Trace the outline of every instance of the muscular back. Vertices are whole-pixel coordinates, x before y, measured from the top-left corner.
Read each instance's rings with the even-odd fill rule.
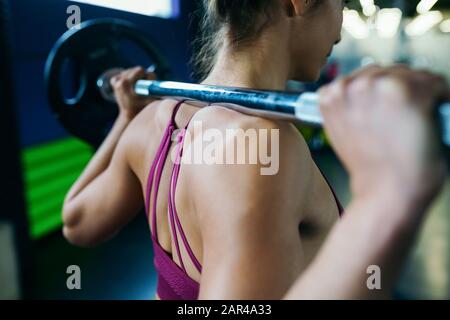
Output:
[[[187,237],[196,256],[203,265],[202,276],[197,272],[183,246],[181,250],[188,274],[195,280],[201,283],[200,297],[217,298],[280,298],[314,256],[329,230],[338,217],[338,210],[332,193],[313,161],[305,142],[293,125],[286,122],[278,122],[246,115],[217,106],[200,109],[188,104],[183,104],[175,120],[178,128],[184,128],[191,118],[188,130],[191,139],[185,142],[183,154],[189,154],[202,137],[195,132],[193,122],[202,123],[203,133],[209,129],[216,129],[226,137],[226,129],[279,129],[279,172],[274,175],[261,175],[262,164],[182,164],[175,199],[179,216]],[[133,145],[128,148],[128,160],[133,171],[139,179],[143,196],[145,195],[148,173],[176,102],[169,100],[154,103],[141,112],[130,125],[126,133]],[[173,164],[169,156],[165,164],[157,199],[157,226],[159,243],[168,252],[176,252],[167,217],[169,181]],[[175,262],[180,263],[174,254]]]
[[[314,256],[338,215],[337,205],[329,188],[312,160],[306,144],[293,125],[286,122],[278,122],[245,115],[217,106],[200,109],[183,103],[175,119],[177,127],[184,128],[191,118],[188,130],[191,137],[184,145],[184,159],[203,137],[194,129],[196,121],[202,124],[204,132],[213,128],[220,137],[227,129],[278,130],[279,139],[269,144],[279,146],[268,150],[279,150],[278,171],[271,175],[262,175],[263,163],[227,164],[182,164],[175,195],[175,203],[180,220],[193,252],[202,265],[202,274],[198,273],[188,257],[185,248],[181,245],[181,253],[188,275],[200,283],[200,298],[217,299],[280,299]],[[152,103],[131,120],[119,117],[105,142],[92,159],[83,173],[68,193],[63,207],[64,235],[72,243],[81,246],[94,246],[112,237],[140,211],[144,203],[148,173],[175,105],[175,101],[166,100]],[[167,217],[169,180],[173,164],[169,158],[165,164],[159,189],[156,210],[158,239],[161,246],[169,253],[175,252],[174,240],[171,234]],[[218,146],[227,150],[233,138]],[[248,156],[253,155],[254,149],[250,147],[246,152]],[[264,141],[257,135],[257,145]],[[178,257],[174,254],[175,263],[179,264]]]

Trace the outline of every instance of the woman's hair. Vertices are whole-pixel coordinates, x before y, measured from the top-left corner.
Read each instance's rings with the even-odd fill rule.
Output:
[[[194,41],[193,51],[194,51],[192,62],[194,70],[194,76],[197,80],[202,81],[208,76],[215,64],[217,53],[226,39],[227,43],[237,49],[254,39],[266,28],[275,11],[274,8],[278,1],[272,0],[202,0],[202,8],[199,9],[200,19],[200,30],[199,35]]]

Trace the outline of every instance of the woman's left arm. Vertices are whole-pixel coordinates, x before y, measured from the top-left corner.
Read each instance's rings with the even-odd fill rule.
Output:
[[[92,159],[82,174],[72,187],[66,197],[63,208],[64,235],[71,243],[81,246],[93,246],[111,237],[125,224],[134,217],[142,205],[142,199],[139,180],[135,176],[128,163],[127,156],[127,134],[122,135],[130,120],[120,115],[111,132],[99,150]]]
[[[92,246],[109,238],[133,218],[142,206],[142,198],[139,181],[131,169],[128,162],[129,149],[133,144],[131,130],[127,129],[132,120],[149,101],[136,97],[133,91],[133,85],[140,78],[145,77],[145,71],[141,68],[134,68],[123,72],[111,80],[119,106],[119,115],[107,137],[78,179],[70,189],[65,199],[63,209],[64,235],[70,242],[82,246]]]

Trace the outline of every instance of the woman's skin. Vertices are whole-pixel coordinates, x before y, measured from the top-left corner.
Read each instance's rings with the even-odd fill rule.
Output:
[[[439,179],[430,182],[431,190],[424,193],[421,179],[414,175],[437,174],[424,160],[438,161],[438,154],[422,156],[426,143],[430,139],[428,122],[421,118],[423,114],[406,107],[413,97],[407,89],[396,94],[384,88],[389,95],[387,100],[371,86],[364,86],[348,97],[349,90],[341,82],[321,92],[327,130],[338,153],[351,174],[354,198],[344,219],[337,224],[338,210],[332,193],[312,159],[304,139],[291,123],[253,117],[217,106],[200,109],[185,103],[177,114],[176,123],[180,129],[190,121],[202,121],[203,129],[217,129],[224,133],[227,128],[279,130],[280,169],[276,175],[264,176],[260,174],[261,165],[182,165],[177,187],[176,204],[180,219],[193,250],[203,267],[201,276],[196,270],[182,245],[182,256],[189,276],[200,283],[200,299],[281,299],[295,281],[300,279],[288,297],[356,297],[368,293],[359,286],[366,283],[361,270],[376,261],[384,267],[393,264],[393,272],[398,264],[382,253],[393,247],[403,249],[430,200],[439,188]],[[157,101],[144,100],[135,96],[133,86],[136,80],[147,76],[141,67],[123,72],[113,80],[120,113],[109,135],[67,195],[63,209],[64,235],[71,243],[82,246],[94,246],[112,237],[135,216],[143,206],[148,173],[176,101],[169,100]],[[334,44],[339,41],[342,21],[342,1],[324,0],[317,6],[313,0],[280,0],[280,12],[267,29],[250,45],[238,49],[232,48],[225,40],[213,70],[204,83],[263,89],[283,89],[287,79],[310,81],[317,79]],[[393,119],[405,121],[405,130],[418,126],[420,130],[410,132],[422,143],[405,143],[406,153],[394,152],[404,140],[384,141],[395,126],[390,122],[388,131],[380,120],[390,108],[375,108],[376,112],[365,107],[351,113],[345,111],[348,106],[371,105],[379,99],[387,106],[394,104],[400,110]],[[172,161],[168,157],[159,190],[157,213],[159,242],[167,252],[176,252],[167,217],[167,201]],[[430,75],[426,79],[407,69],[402,76],[394,76],[396,86],[412,87],[406,82],[416,78],[431,84],[420,95],[435,98],[442,92],[442,81]],[[188,131],[193,139],[185,144],[185,154],[201,139],[189,126]],[[337,100],[337,110],[328,106],[345,93],[346,99]],[[365,72],[353,76],[354,81],[368,78]],[[317,253],[332,228],[333,232],[315,260]],[[418,103],[417,110],[424,110],[427,101]],[[329,265],[340,272],[330,275]],[[385,152],[393,151],[393,157],[384,157]],[[374,100],[362,99],[374,93]],[[421,201],[412,201],[419,194]],[[377,124],[386,131],[377,130]],[[366,132],[369,125],[374,130]],[[174,261],[180,263],[175,253]]]

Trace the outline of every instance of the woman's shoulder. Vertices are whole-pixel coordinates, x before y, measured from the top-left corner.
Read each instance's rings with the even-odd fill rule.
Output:
[[[147,148],[152,145],[159,142],[166,129],[173,114],[175,107],[179,101],[171,99],[164,99],[162,100],[157,100],[150,103],[132,120],[127,129],[130,135],[134,136],[134,140],[138,146],[140,140]],[[180,126],[189,119],[189,113],[194,115],[196,108],[187,113],[183,111],[184,107],[177,113],[177,119],[180,119]]]
[[[163,129],[168,123],[172,114],[174,108],[177,102],[174,100],[165,99],[167,100],[157,100],[150,103],[133,119],[131,125],[136,128],[141,127],[145,127],[154,130],[156,125],[156,129]]]
[[[136,174],[145,176],[145,171],[147,164],[154,156],[163,136],[172,114],[176,101],[170,100],[158,100],[150,103],[137,115],[133,119],[128,125],[121,138],[127,146],[127,152],[130,165],[133,170]]]
[[[238,127],[243,129],[248,128],[259,128],[276,129],[287,128],[289,122],[265,118],[258,116],[246,114],[219,104],[210,105],[199,110],[196,114],[196,119],[208,122],[213,125],[220,126]]]
[[[180,110],[181,118],[191,119],[193,121],[201,122],[206,128],[227,129],[270,129],[283,131],[282,134],[288,137],[291,137],[300,143],[304,140],[297,129],[290,122],[279,120],[264,118],[257,116],[245,114],[220,105],[213,105],[206,107],[200,108],[193,104],[185,102]],[[138,127],[142,126],[154,129],[154,125],[159,129],[164,129],[167,125],[177,101],[172,99],[165,99],[152,102],[133,120],[133,126]],[[183,109],[191,109],[184,113]]]
[[[288,122],[262,118],[245,114],[219,106],[213,106],[199,110],[196,114],[190,126],[193,136],[192,144],[187,143],[183,157],[194,159],[191,153],[196,153],[203,162],[199,163],[184,171],[190,183],[190,191],[195,194],[200,207],[207,208],[220,201],[222,207],[228,207],[230,203],[238,206],[241,210],[231,210],[236,214],[240,212],[256,214],[266,212],[264,208],[268,208],[276,203],[272,197],[278,197],[286,205],[289,212],[298,212],[302,202],[313,177],[313,163],[308,147],[295,126]],[[202,125],[203,135],[199,135],[195,127],[196,120]],[[285,202],[286,198],[296,200],[291,202]],[[213,196],[220,193],[221,197]]]
[[[310,160],[311,156],[309,148],[304,138],[294,124],[288,121],[265,118],[258,116],[246,114],[241,112],[218,105],[214,105],[199,110],[192,119],[201,123],[203,128],[217,130],[226,134],[227,132],[236,133],[244,133],[247,137],[254,134],[259,144],[264,142],[259,140],[272,136],[271,142],[276,142],[275,146],[285,157],[295,156],[299,156],[301,161]]]

